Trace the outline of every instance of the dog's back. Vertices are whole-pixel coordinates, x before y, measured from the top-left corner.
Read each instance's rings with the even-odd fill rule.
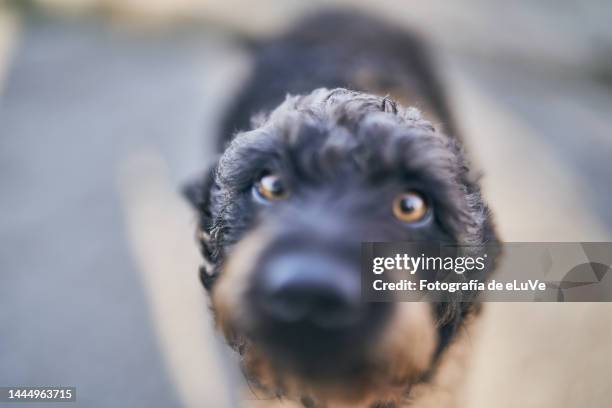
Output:
[[[224,147],[236,131],[249,129],[251,117],[259,112],[271,110],[280,104],[288,94],[306,94],[317,88],[345,88],[383,96],[387,95],[406,106],[415,106],[422,109],[432,122],[443,126],[445,132],[456,136],[456,130],[444,97],[443,91],[426,48],[417,35],[400,29],[378,19],[353,12],[328,11],[308,17],[286,34],[255,46],[255,64],[250,76],[222,123],[220,147]]]

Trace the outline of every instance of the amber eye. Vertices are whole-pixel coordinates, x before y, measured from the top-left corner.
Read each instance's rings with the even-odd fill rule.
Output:
[[[283,179],[279,176],[275,174],[266,174],[259,179],[255,186],[256,191],[260,197],[266,200],[270,201],[281,200],[285,199],[289,196],[289,192],[285,184]]]
[[[393,201],[393,213],[397,219],[401,220],[401,221],[410,223],[418,221],[424,218],[427,213],[428,207],[424,197],[419,193],[414,191],[410,191],[397,195]]]

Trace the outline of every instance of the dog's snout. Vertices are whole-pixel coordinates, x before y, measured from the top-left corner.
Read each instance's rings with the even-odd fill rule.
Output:
[[[259,300],[264,311],[271,318],[281,323],[302,323],[311,324],[323,329],[331,329],[347,327],[357,322],[360,318],[362,308],[360,284],[358,268],[344,260],[322,254],[283,254],[267,261],[260,270],[259,289]]]

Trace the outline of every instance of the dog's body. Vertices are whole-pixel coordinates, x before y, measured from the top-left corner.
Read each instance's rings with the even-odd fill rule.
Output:
[[[295,95],[307,94],[318,88],[344,88],[387,97],[407,107],[414,106],[423,111],[426,118],[443,127],[448,134],[457,136],[457,130],[446,102],[441,85],[432,66],[427,50],[416,36],[377,20],[359,14],[339,12],[326,12],[304,20],[293,30],[283,36],[255,46],[255,63],[252,74],[225,118],[220,135],[221,148],[225,148],[227,143],[238,131],[250,128],[252,116],[257,113],[270,111],[282,103],[288,94]]]
[[[210,293],[217,324],[230,343],[242,356],[244,369],[251,383],[270,396],[300,401],[305,406],[452,406],[455,387],[460,386],[465,322],[476,314],[475,294],[464,294],[462,301],[431,303],[361,304],[359,295],[359,241],[438,241],[478,245],[496,240],[489,212],[472,178],[441,89],[422,44],[412,36],[376,20],[353,14],[327,13],[309,19],[287,34],[258,47],[253,73],[224,121],[220,145],[223,153],[205,178],[186,192],[200,213],[200,240],[205,263],[200,276]]]

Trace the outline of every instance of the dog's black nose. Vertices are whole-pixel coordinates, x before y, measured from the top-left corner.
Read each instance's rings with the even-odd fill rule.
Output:
[[[269,317],[280,323],[305,323],[324,329],[337,329],[347,327],[356,323],[360,320],[363,308],[358,267],[335,257],[322,254],[284,254],[274,257],[265,263],[260,273],[258,300],[262,308]]]

